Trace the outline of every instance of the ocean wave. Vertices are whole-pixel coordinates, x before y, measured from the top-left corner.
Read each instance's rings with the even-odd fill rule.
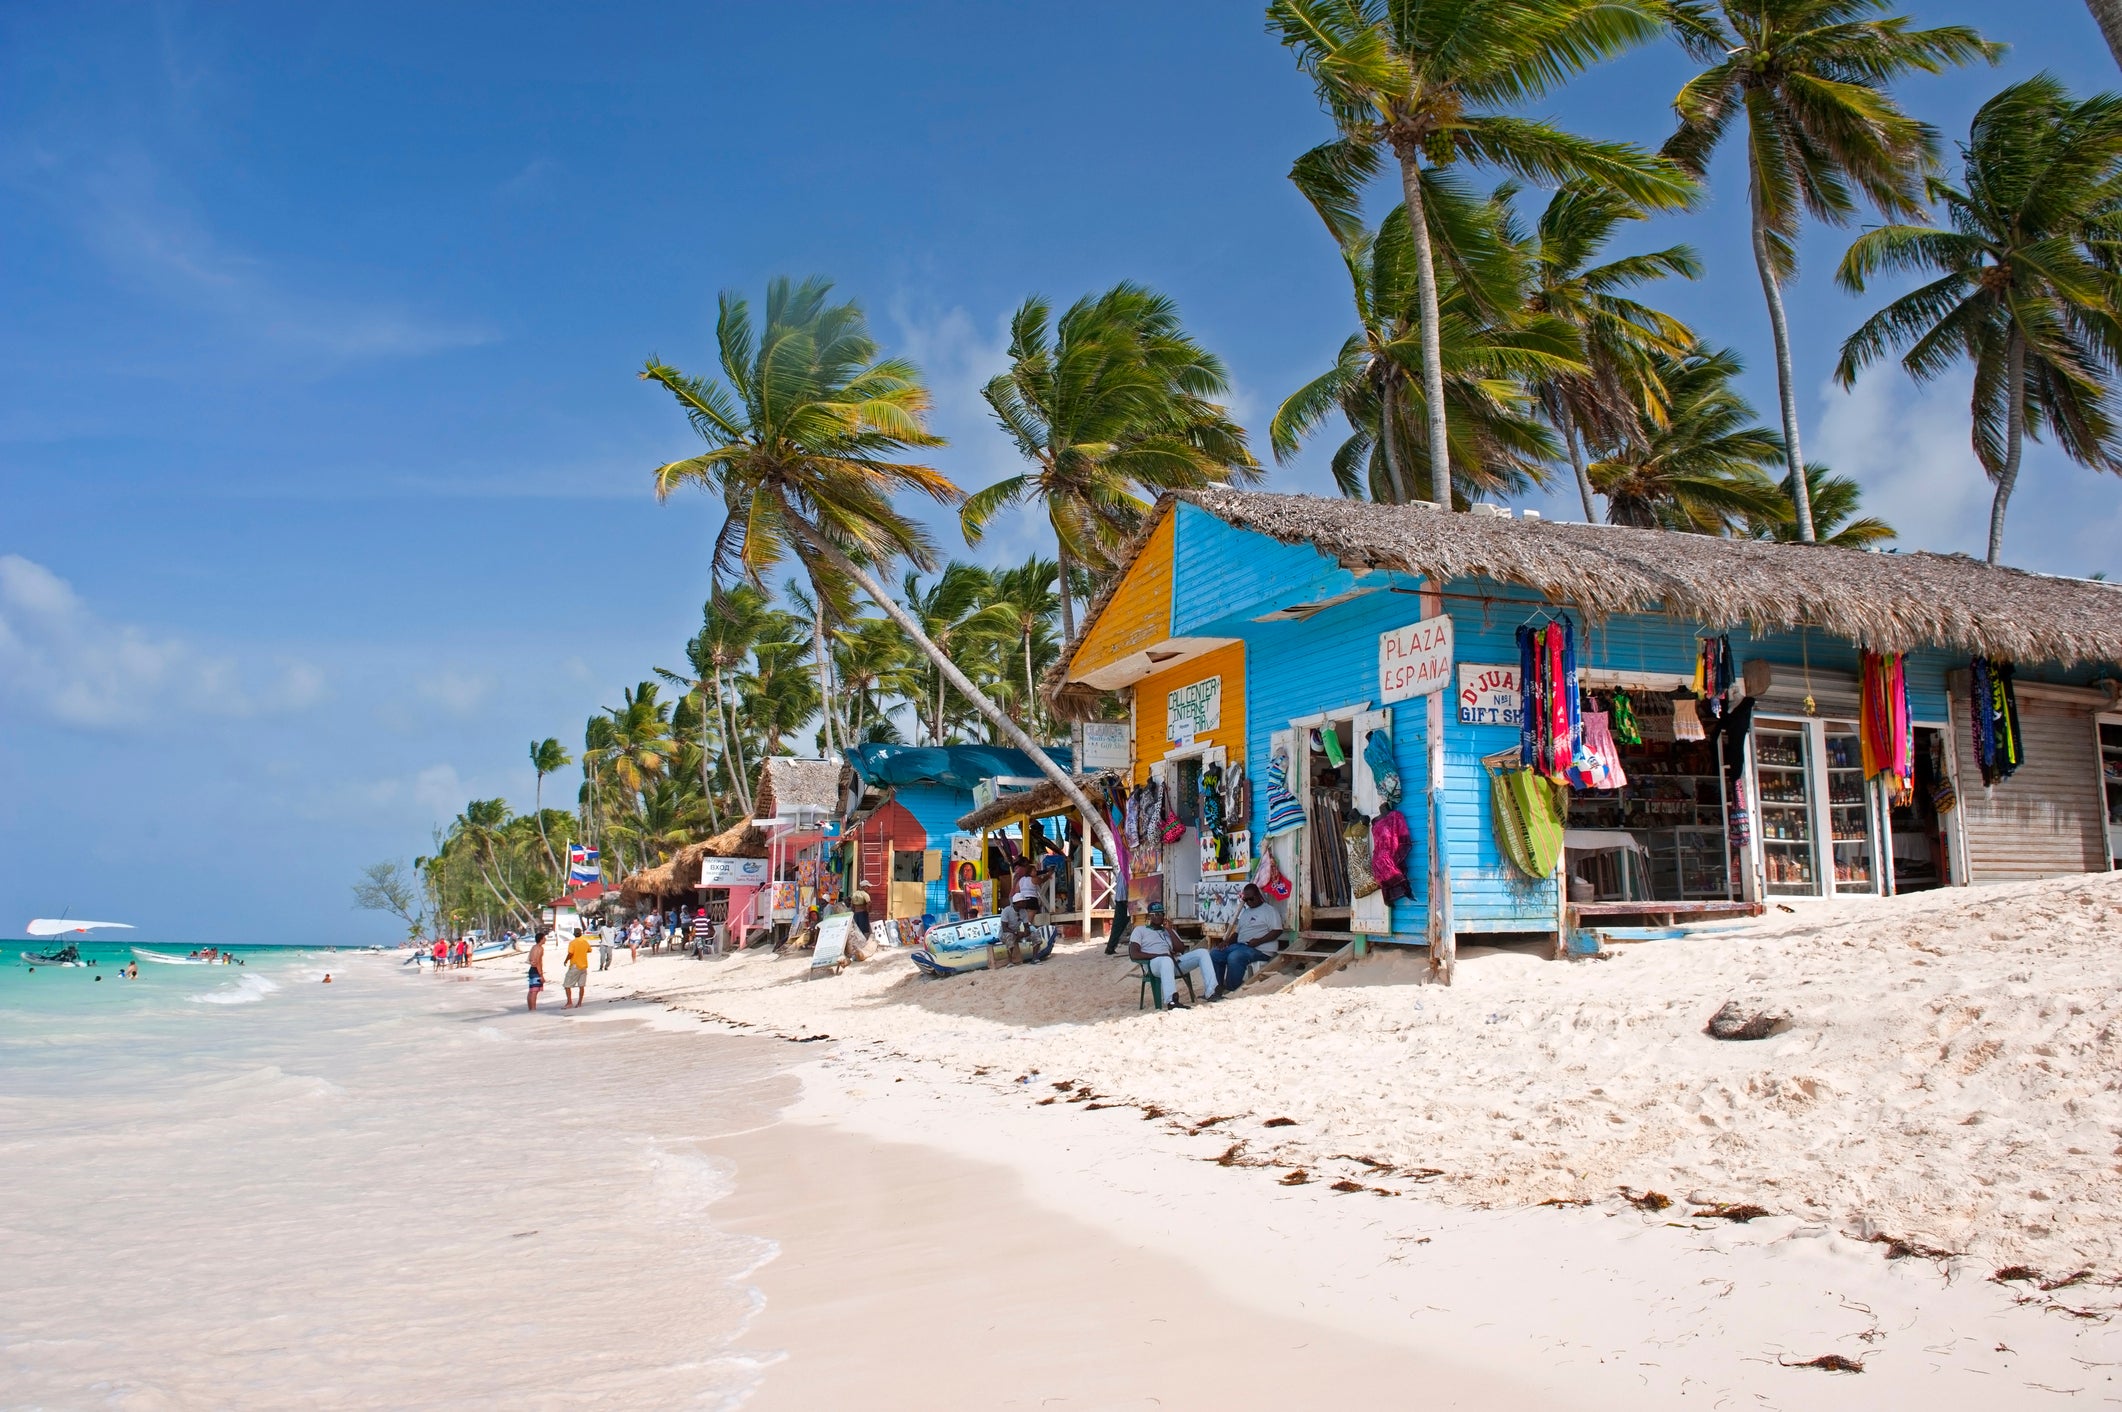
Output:
[[[261,975],[252,974],[240,977],[233,984],[208,992],[188,997],[192,1002],[227,1005],[256,1003],[263,1001],[267,995],[280,989],[277,983]]]

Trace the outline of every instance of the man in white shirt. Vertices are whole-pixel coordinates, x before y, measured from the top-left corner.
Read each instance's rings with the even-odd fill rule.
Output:
[[[1243,981],[1248,967],[1270,959],[1282,949],[1285,925],[1279,911],[1267,901],[1257,885],[1247,882],[1241,893],[1241,907],[1224,942],[1211,951],[1223,992],[1235,991]]]
[[[1205,950],[1180,951],[1180,944],[1165,927],[1164,909],[1162,902],[1150,902],[1146,908],[1143,922],[1133,929],[1129,942],[1130,959],[1147,962],[1161,989],[1166,1010],[1191,1008],[1177,999],[1176,986],[1180,973],[1190,971],[1197,976],[1204,1001],[1216,999],[1218,982],[1211,954]]]

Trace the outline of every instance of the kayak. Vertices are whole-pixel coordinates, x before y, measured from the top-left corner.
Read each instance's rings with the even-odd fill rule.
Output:
[[[134,946],[133,953],[139,960],[168,964],[193,965],[210,965],[218,962],[202,957],[177,956],[160,953]]]

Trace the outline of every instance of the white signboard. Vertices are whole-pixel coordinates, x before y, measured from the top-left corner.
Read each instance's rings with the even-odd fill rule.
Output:
[[[1126,768],[1129,764],[1128,726],[1123,722],[1093,722],[1084,724],[1084,758],[1078,765],[1079,772]]]
[[[850,914],[838,914],[821,919],[811,963],[812,970],[834,968],[845,963],[849,936],[853,929],[852,918]]]
[[[770,879],[769,860],[761,858],[729,858],[705,857],[701,860],[702,870],[698,886],[705,888],[748,886],[762,886]]]
[[[1448,687],[1453,663],[1453,623],[1447,614],[1440,615],[1379,635],[1379,677],[1381,702],[1386,704],[1433,694]]]
[[[1515,664],[1459,664],[1458,669],[1458,721],[1463,724],[1519,727],[1522,722],[1522,696],[1519,678],[1519,667]]]
[[[1167,740],[1174,744],[1188,743],[1198,736],[1210,733],[1220,726],[1221,677],[1217,675],[1167,693]]]

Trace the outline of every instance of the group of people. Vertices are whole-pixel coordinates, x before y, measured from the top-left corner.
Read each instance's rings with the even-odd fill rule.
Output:
[[[436,970],[470,967],[471,963],[472,944],[468,936],[451,941],[438,937],[433,941],[431,951],[432,962]]]
[[[1279,912],[1265,897],[1258,886],[1248,883],[1241,892],[1241,907],[1224,935],[1204,946],[1189,947],[1168,929],[1162,902],[1148,902],[1142,922],[1123,934],[1119,918],[1107,950],[1111,955],[1124,934],[1129,958],[1147,964],[1158,985],[1164,1010],[1191,1008],[1177,997],[1180,976],[1191,976],[1204,1004],[1226,998],[1242,985],[1251,967],[1271,959],[1282,947],[1286,927]]]

